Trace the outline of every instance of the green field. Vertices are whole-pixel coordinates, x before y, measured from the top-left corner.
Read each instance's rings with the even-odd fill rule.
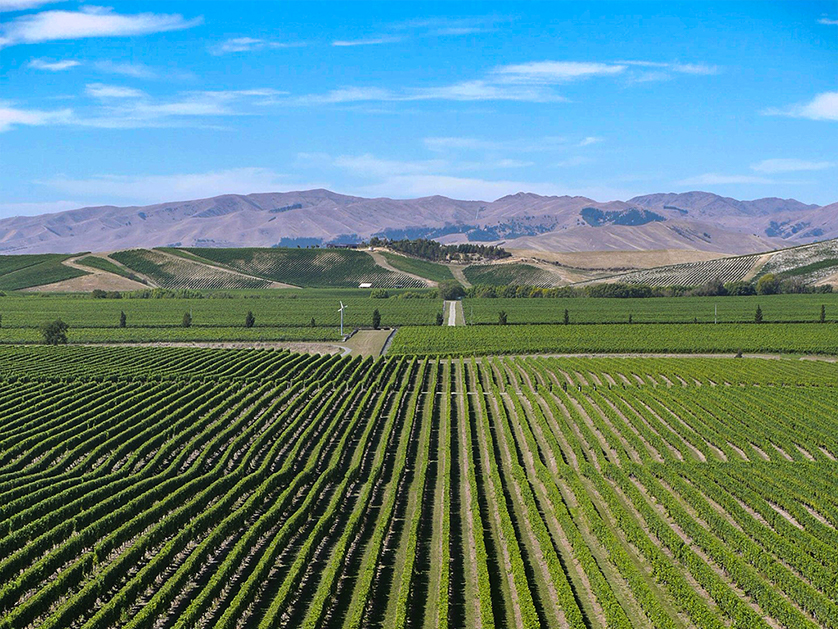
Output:
[[[454,280],[451,270],[445,265],[382,251],[382,254],[389,264],[398,270],[420,276],[435,282],[441,282]]]
[[[71,256],[60,254],[39,254],[35,255],[0,255],[0,290],[8,291],[24,289],[53,283],[86,275],[84,271],[66,266],[62,262]]]
[[[492,326],[401,328],[395,337],[389,353],[396,355],[472,355],[558,353],[723,353],[743,352],[838,354],[838,323],[777,324],[657,324],[653,325],[623,324]]]
[[[98,347],[32,348],[0,348],[0,625],[11,627],[444,627],[701,628],[837,627],[838,521],[838,391],[833,364],[753,359],[612,359],[486,358],[476,361],[319,357],[269,350]]]
[[[195,262],[180,256],[168,255],[155,250],[137,249],[112,253],[110,256],[125,266],[152,279],[157,285],[164,288],[200,290],[213,289],[250,289],[265,288],[270,285],[267,280],[249,277],[211,266]]]
[[[717,316],[719,322],[753,322],[757,305],[761,308],[765,322],[811,322],[819,320],[821,305],[825,305],[825,316],[830,321],[838,321],[838,293],[832,294],[801,294],[725,297],[627,298],[623,299],[607,298],[472,298],[462,301],[467,324],[497,324],[499,311],[506,311],[509,324],[563,323],[566,308],[572,323],[625,323],[631,315],[633,323],[672,323],[713,322]]]
[[[321,328],[337,330],[340,322],[339,303],[345,304],[345,328],[370,327],[373,309],[380,310],[382,326],[435,325],[437,313],[442,311],[442,300],[425,298],[407,299],[397,297],[398,291],[388,299],[370,299],[370,291],[350,290],[298,290],[224,293],[202,299],[141,299],[133,298],[111,299],[95,299],[88,295],[8,295],[0,298],[0,314],[2,318],[1,338],[12,339],[17,329],[26,328],[33,331],[43,323],[59,318],[71,325],[71,332],[81,328],[115,328],[122,310],[126,313],[128,329],[160,327],[167,328],[180,326],[184,312],[192,312],[193,327],[242,328],[247,311],[252,311],[257,321],[254,330],[269,334],[271,328],[302,328],[298,334],[301,339],[308,333],[314,338],[322,338]],[[315,319],[315,330],[310,329],[311,319]]]
[[[424,283],[406,275],[395,273],[378,266],[370,255],[361,251],[334,249],[283,249],[247,248],[231,249],[187,248],[186,252],[215,264],[241,272],[278,282],[301,287],[356,287],[361,283],[371,283],[375,287],[423,287]]]
[[[479,264],[466,267],[463,272],[467,280],[474,285],[506,286],[511,285],[521,285],[547,287],[555,286],[560,283],[558,276],[534,266],[520,263],[508,263],[506,264]]]
[[[90,255],[92,256],[86,256],[77,260],[78,264],[118,275],[137,281],[144,282],[141,278],[136,275],[129,270],[103,257]]]

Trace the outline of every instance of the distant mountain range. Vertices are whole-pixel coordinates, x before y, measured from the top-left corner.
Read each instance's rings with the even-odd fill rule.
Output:
[[[431,238],[445,242],[503,243],[508,248],[554,251],[689,249],[739,254],[757,252],[838,237],[838,203],[822,206],[804,204],[793,199],[768,198],[742,201],[705,192],[651,194],[622,201],[602,203],[585,197],[545,196],[522,192],[489,202],[456,200],[441,196],[404,200],[348,196],[321,189],[297,192],[232,195],[138,207],[99,206],[29,217],[14,217],[0,220],[0,254],[96,251],[162,246],[237,247],[299,246],[350,243],[375,235],[393,238]]]

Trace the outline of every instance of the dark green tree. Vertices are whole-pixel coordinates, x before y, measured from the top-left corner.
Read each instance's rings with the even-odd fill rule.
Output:
[[[444,321],[443,313],[439,312],[436,315],[436,325],[438,326],[442,326]]]
[[[379,310],[375,309],[372,314],[372,325],[375,330],[379,330],[381,323],[381,316]]]
[[[312,328],[316,327],[316,322],[314,317],[312,317],[309,324]]]
[[[819,320],[820,323],[825,323],[826,319],[825,314],[825,305],[822,304],[821,306]]]
[[[248,311],[246,316],[245,319],[245,327],[247,328],[251,328],[254,326],[255,322],[255,317],[252,312],[253,311]]]
[[[187,312],[184,313],[181,325],[182,327],[187,328],[191,327],[192,323],[192,317],[191,313],[187,311]]]
[[[440,298],[444,300],[453,300],[461,298],[465,296],[465,291],[462,285],[456,281],[447,281],[445,282],[440,282],[438,288]]]
[[[69,329],[69,325],[58,318],[57,320],[41,325],[41,331],[45,344],[50,345],[54,345],[67,344],[67,330]]]
[[[780,284],[780,280],[773,274],[766,274],[757,281],[756,288],[756,292],[761,295],[771,295],[779,292]]]
[[[498,316],[498,324],[501,325],[507,325],[508,322],[507,317],[507,313],[504,311],[499,311]]]
[[[631,324],[633,323],[633,318],[632,314],[629,314],[628,319],[628,323]]]
[[[563,321],[565,325],[569,325],[570,321],[569,313],[568,309],[564,309],[564,314]]]
[[[754,318],[755,323],[759,324],[763,322],[763,314],[760,306],[758,304],[755,315],[755,320]]]
[[[121,311],[119,319],[119,327],[121,328],[125,328],[127,324],[127,319],[126,315],[124,311]]]

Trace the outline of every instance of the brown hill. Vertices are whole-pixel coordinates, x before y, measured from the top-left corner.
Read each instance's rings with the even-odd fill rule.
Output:
[[[246,246],[288,246],[358,241],[376,234],[392,238],[424,237],[447,241],[505,242],[514,247],[554,251],[685,249],[731,253],[749,253],[838,236],[838,215],[835,204],[821,208],[791,199],[764,199],[741,201],[704,192],[647,195],[625,201],[597,202],[586,197],[544,196],[523,192],[490,202],[458,200],[437,196],[416,199],[362,198],[321,190],[224,196],[139,207],[98,206],[39,216],[0,219],[0,253],[23,253],[97,251],[170,245],[219,247]]]

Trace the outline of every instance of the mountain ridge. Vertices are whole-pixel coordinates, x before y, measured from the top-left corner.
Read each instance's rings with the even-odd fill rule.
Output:
[[[819,206],[790,199],[769,197],[747,201],[700,191],[641,195],[630,199],[601,202],[582,196],[544,196],[524,191],[491,201],[453,199],[439,195],[411,199],[369,198],[341,194],[322,188],[302,191],[234,194],[140,206],[92,206],[48,214],[0,219],[0,253],[64,253],[172,245],[187,246],[288,246],[356,242],[374,235],[389,237],[428,237],[450,242],[504,243],[511,247],[561,251],[590,251],[602,249],[676,248],[747,253],[838,237],[838,204]]]

